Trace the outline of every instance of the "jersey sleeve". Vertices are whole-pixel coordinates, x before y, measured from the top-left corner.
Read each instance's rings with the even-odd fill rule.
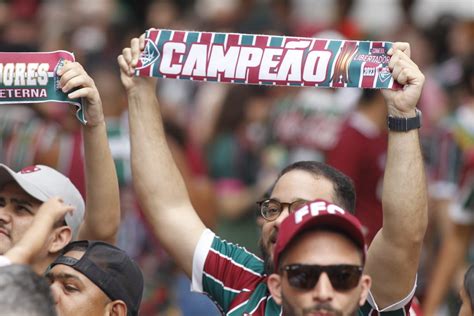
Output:
[[[253,291],[258,283],[264,278],[263,271],[263,261],[259,258],[242,247],[233,244],[221,239],[211,231],[207,229],[202,234],[195,251],[193,259],[192,291],[205,293],[219,305],[222,310],[227,311],[233,300],[242,292],[249,292]]]
[[[395,316],[399,315],[401,316],[410,315],[409,313],[411,305],[415,292],[416,288],[417,281],[416,279],[412,290],[406,297],[399,301],[382,309],[379,308],[376,302],[370,291],[365,304],[361,307],[362,315],[380,315]],[[373,312],[378,312],[378,314],[374,314]]]

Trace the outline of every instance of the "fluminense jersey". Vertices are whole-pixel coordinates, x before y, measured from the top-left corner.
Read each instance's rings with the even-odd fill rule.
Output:
[[[192,290],[196,292],[205,293],[212,299],[225,315],[230,316],[282,316],[281,309],[272,298],[266,283],[267,277],[264,273],[264,264],[262,260],[245,249],[221,239],[209,230],[205,230],[199,241],[194,254],[193,263]],[[409,315],[410,304],[415,288],[413,288],[412,292],[403,300],[384,309],[379,311],[371,295],[366,303],[358,310],[358,315],[362,316],[391,315],[389,316]]]

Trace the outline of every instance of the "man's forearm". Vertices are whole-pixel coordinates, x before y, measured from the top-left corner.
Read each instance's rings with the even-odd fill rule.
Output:
[[[425,174],[419,139],[418,130],[413,130],[408,132],[390,132],[389,135],[386,170],[385,169],[382,198],[383,208],[383,232],[395,244],[404,244],[407,246],[417,246],[421,245],[426,230],[427,222],[427,195]]]
[[[182,177],[173,159],[167,143],[158,102],[154,94],[154,89],[150,86],[146,86],[146,89],[142,89],[138,92],[133,94],[129,94],[129,118],[131,137],[131,146],[132,154],[131,158],[132,170],[134,177],[134,184],[141,202],[147,203],[150,200],[160,200],[159,205],[152,205],[157,208],[166,207],[171,207],[176,204],[180,204],[184,201],[189,200],[188,194]]]
[[[118,181],[115,167],[107,139],[105,122],[96,126],[86,126],[83,131],[84,141],[86,184],[87,203],[84,224],[81,229],[80,234],[82,238],[103,240],[114,243],[120,222],[120,202]]]
[[[379,307],[384,308],[397,302],[406,297],[412,290],[415,283],[422,243],[427,224],[427,206],[426,187],[423,164],[417,130],[404,133],[390,132],[386,166],[384,178],[382,202],[383,206],[383,228],[376,236],[370,247],[366,269],[374,280],[371,291]],[[394,284],[388,288],[386,284]]]
[[[191,277],[194,250],[201,235],[205,228],[191,204],[184,181],[174,161],[167,143],[157,99],[156,99],[153,85],[144,85],[137,89],[136,93],[128,93],[132,156],[131,160],[133,179],[135,190],[146,217],[153,229],[154,233],[161,243],[186,273]]]

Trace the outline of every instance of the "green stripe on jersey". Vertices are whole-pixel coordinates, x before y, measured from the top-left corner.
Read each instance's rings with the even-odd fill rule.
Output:
[[[203,275],[202,280],[204,292],[209,293],[214,301],[218,302],[220,306],[224,311],[228,310],[230,305],[235,298],[238,293],[232,291],[224,288],[223,284],[204,274]]]
[[[223,287],[222,279],[230,277],[229,276],[225,269],[229,269],[232,265],[237,266],[241,266],[251,274],[262,275],[263,273],[263,261],[243,248],[220,239],[216,235],[210,248],[225,258],[227,258],[232,261],[218,267],[215,267],[215,270],[208,275],[205,270],[202,279],[202,284],[204,292],[208,293],[220,306],[223,310],[227,312],[232,302],[235,298],[244,288],[235,289]],[[237,283],[240,275],[235,275],[235,280]]]
[[[234,309],[226,314],[226,316],[256,315],[275,316],[280,315],[281,311],[281,307],[275,303],[275,302],[271,297],[267,298],[270,294],[267,287],[266,283],[260,283],[257,287],[252,293],[251,297],[239,307]],[[263,315],[260,313],[255,313],[256,309],[260,310],[263,305],[265,310]]]
[[[211,248],[222,255],[231,258],[236,264],[244,266],[246,269],[252,271],[257,274],[263,275],[264,271],[263,261],[253,254],[249,252],[244,248],[225,241],[216,236],[213,241]]]

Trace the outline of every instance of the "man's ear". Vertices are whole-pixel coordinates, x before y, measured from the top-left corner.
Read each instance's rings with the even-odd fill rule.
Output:
[[[71,228],[68,226],[62,226],[57,228],[56,227],[53,231],[52,238],[49,245],[48,246],[48,252],[51,253],[56,253],[63,249],[71,240],[72,239],[72,235]]]
[[[267,285],[272,296],[274,300],[278,305],[282,304],[281,283],[281,276],[275,273],[273,273],[268,277],[267,281]]]
[[[361,282],[362,290],[360,295],[359,306],[363,306],[366,301],[371,285],[371,277],[367,275],[362,275],[360,282]]]
[[[127,314],[127,307],[125,303],[121,300],[117,300],[110,302],[107,307],[108,313],[109,311],[108,315],[115,316],[126,316]]]

